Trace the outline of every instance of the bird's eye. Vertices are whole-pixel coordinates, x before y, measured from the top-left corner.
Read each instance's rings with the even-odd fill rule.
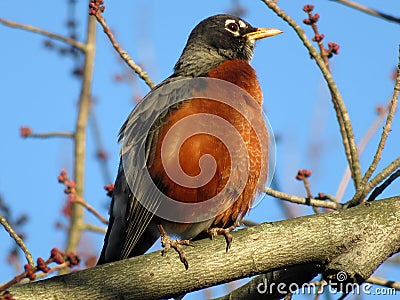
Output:
[[[239,26],[235,23],[237,22],[230,22],[232,23],[228,23],[226,26],[226,28],[230,31],[234,33],[237,33],[239,30]]]

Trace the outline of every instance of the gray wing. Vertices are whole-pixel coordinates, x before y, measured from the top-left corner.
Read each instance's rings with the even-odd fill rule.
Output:
[[[147,95],[132,111],[123,125],[119,133],[119,142],[123,142],[120,165],[114,188],[110,212],[110,221],[103,248],[98,264],[106,262],[124,259],[128,257],[144,253],[155,241],[159,235],[155,228],[149,228],[154,214],[160,204],[160,192],[154,186],[153,181],[148,178],[147,166],[152,161],[160,127],[164,122],[167,115],[179,106],[182,95],[189,95],[191,87],[186,82],[180,83],[179,78],[168,78]],[[174,83],[168,85],[165,83]]]

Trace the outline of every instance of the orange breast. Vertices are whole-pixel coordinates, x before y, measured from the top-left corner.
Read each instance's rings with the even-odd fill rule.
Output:
[[[237,196],[233,190],[232,194],[238,200],[226,210],[216,217],[213,226],[222,227],[246,214],[255,196],[259,183],[265,181],[266,174],[266,170],[261,169],[262,149],[252,124],[245,117],[228,105],[211,99],[196,98],[185,102],[168,115],[163,125],[159,129],[158,139],[156,143],[154,158],[149,168],[149,172],[158,186],[162,188],[164,193],[175,200],[187,203],[198,203],[209,199],[219,194],[226,184],[230,176],[239,183],[245,173],[249,175],[242,189]],[[262,93],[254,71],[248,63],[243,61],[226,61],[209,73],[209,77],[221,79],[231,82],[246,90],[257,102],[260,106],[262,102]],[[229,149],[224,142],[212,134],[204,133],[191,134],[196,124],[188,122],[183,126],[177,126],[192,116],[200,114],[212,114],[228,122],[236,129],[244,143],[245,147]],[[263,123],[259,107],[255,108],[254,105],[248,108],[249,113],[257,120],[258,124]],[[231,159],[241,159],[241,163],[231,170],[232,166]],[[233,140],[228,130],[224,137],[225,142]],[[248,156],[248,164],[241,157]],[[237,99],[246,104],[248,99]],[[167,147],[163,142],[167,140],[169,141]],[[181,170],[175,164],[178,160]],[[184,175],[180,176],[182,170]],[[208,118],[205,122],[209,122]]]

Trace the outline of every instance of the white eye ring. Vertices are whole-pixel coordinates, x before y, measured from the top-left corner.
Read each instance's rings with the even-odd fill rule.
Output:
[[[225,25],[225,29],[229,31],[235,35],[239,35],[239,27],[235,20],[226,20]]]

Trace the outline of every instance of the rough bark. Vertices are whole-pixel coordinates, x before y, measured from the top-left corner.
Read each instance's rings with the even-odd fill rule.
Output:
[[[185,251],[189,262],[189,269],[186,271],[173,250],[162,256],[159,251],[145,255],[45,280],[11,288],[10,291],[16,299],[146,299],[166,298],[237,279],[297,265],[311,263],[321,265],[326,276],[330,278],[339,270],[346,272],[351,280],[361,282],[370,276],[375,269],[388,257],[400,249],[400,196],[371,203],[369,206],[362,205],[350,209],[297,218],[271,223],[266,223],[234,232],[234,239],[231,249],[226,254],[224,238],[219,237],[212,241],[206,239],[195,242],[195,247],[186,247]]]

